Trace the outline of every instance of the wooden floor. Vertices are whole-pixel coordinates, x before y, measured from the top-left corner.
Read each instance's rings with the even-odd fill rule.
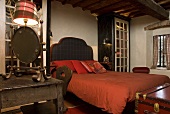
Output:
[[[48,101],[47,103],[46,101],[44,102],[38,103],[38,105],[30,104],[22,106],[18,106],[5,109],[2,109],[3,114],[56,114],[55,105],[51,102],[53,101]],[[84,106],[86,107],[82,110],[81,109],[81,113],[75,113],[78,114],[95,114],[93,113],[85,113],[87,112],[83,110],[86,109],[88,110],[90,106],[91,111],[92,110],[94,110],[99,113],[96,114],[106,114],[108,113],[101,111],[103,110],[96,108],[98,107],[91,106],[87,103],[76,97],[75,95],[68,93],[64,99],[64,104],[68,109],[69,110],[69,109],[74,108],[78,108]],[[129,108],[125,108],[124,112],[121,114],[134,114],[134,109],[133,104],[131,104],[127,107],[131,107],[131,109]],[[66,113],[69,112],[68,110],[67,112],[64,114],[70,114],[70,113]],[[89,105],[88,109],[87,106],[87,105]]]

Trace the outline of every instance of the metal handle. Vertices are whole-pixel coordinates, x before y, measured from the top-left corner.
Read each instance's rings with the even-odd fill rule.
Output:
[[[154,110],[156,113],[159,112],[159,105],[160,104],[156,103],[154,105]]]

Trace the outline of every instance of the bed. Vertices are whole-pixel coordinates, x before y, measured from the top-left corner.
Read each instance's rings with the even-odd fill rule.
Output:
[[[134,104],[135,96],[136,92],[139,92],[160,85],[164,83],[168,83],[169,81],[169,77],[164,75],[148,74],[141,73],[119,72],[109,71],[97,73],[91,72],[86,69],[86,73],[85,71],[78,72],[77,68],[81,68],[78,65],[78,67],[73,63],[79,63],[83,64],[82,61],[85,62],[99,62],[94,60],[93,59],[93,51],[91,47],[87,45],[85,41],[83,39],[71,37],[60,38],[62,39],[59,42],[52,45],[51,46],[51,51],[50,49],[51,55],[51,64],[56,65],[56,67],[61,66],[67,64],[68,67],[74,71],[72,78],[68,86],[68,91],[74,94],[81,99],[95,106],[100,108],[105,111],[109,113],[118,114],[125,112],[125,110],[129,110],[131,109],[126,109],[128,105],[129,104],[133,102]],[[71,65],[70,60],[73,64],[73,67],[69,65]]]

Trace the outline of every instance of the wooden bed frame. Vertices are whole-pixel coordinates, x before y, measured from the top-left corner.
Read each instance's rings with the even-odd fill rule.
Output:
[[[158,75],[142,73],[136,73],[116,72],[108,71],[105,73],[98,74],[93,73],[89,73],[83,74],[73,73],[72,79],[69,84],[71,86],[68,86],[68,91],[72,92],[73,93],[83,100],[88,102],[98,107],[106,109],[106,111],[111,112],[119,113],[122,106],[121,103],[123,103],[124,108],[121,110],[122,114],[134,114],[135,105],[134,96],[135,98],[135,93],[141,91],[157,86],[161,84],[169,82],[169,77],[164,75]],[[79,38],[69,37],[65,37],[60,40],[58,44],[53,44],[51,47],[51,62],[57,61],[58,63],[61,60],[69,60],[73,63],[72,61],[83,60],[93,60],[93,51],[91,47],[87,45],[85,41]],[[97,99],[95,99],[98,94],[100,97],[101,102]],[[109,87],[102,85],[103,83],[107,83]],[[114,94],[115,92],[113,91],[119,91],[120,89],[119,96],[118,93]],[[88,92],[86,93],[82,93],[82,91],[78,90],[80,87],[83,92]],[[93,88],[85,88],[90,85]],[[101,91],[94,91],[96,88]],[[120,102],[115,102],[118,98]],[[89,91],[92,95],[88,96]],[[98,100],[97,104],[94,100]],[[143,83],[138,83],[138,81],[141,82],[145,82]],[[88,77],[91,80],[87,80]],[[104,95],[99,93],[102,93],[103,91]],[[85,97],[84,94],[88,94]],[[108,97],[104,97],[105,94]],[[127,99],[127,103],[125,100],[123,99]],[[104,103],[102,105],[102,107],[100,103]],[[117,95],[113,97],[112,95]],[[126,86],[123,84],[127,84]],[[115,111],[119,110],[119,112]],[[153,82],[152,84],[150,83]],[[124,94],[126,95],[121,95]]]
[[[51,61],[62,60],[93,60],[93,51],[91,47],[87,45],[85,41],[83,39],[72,37],[65,37],[61,39],[58,43],[52,44],[50,50],[51,54],[50,58],[51,56]],[[128,102],[126,105],[126,106],[122,114],[134,114],[135,102]]]
[[[61,39],[58,43],[52,44],[50,50],[51,54],[50,58],[51,56],[51,61],[60,60],[93,60],[93,51],[91,47],[87,45],[85,41],[79,38],[71,37],[65,37]]]

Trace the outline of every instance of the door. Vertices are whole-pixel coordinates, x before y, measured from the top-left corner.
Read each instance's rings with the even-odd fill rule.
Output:
[[[128,72],[129,70],[129,26],[128,22],[117,18],[115,18],[115,49],[114,47],[115,55],[114,53],[115,57],[115,71],[120,72]]]

